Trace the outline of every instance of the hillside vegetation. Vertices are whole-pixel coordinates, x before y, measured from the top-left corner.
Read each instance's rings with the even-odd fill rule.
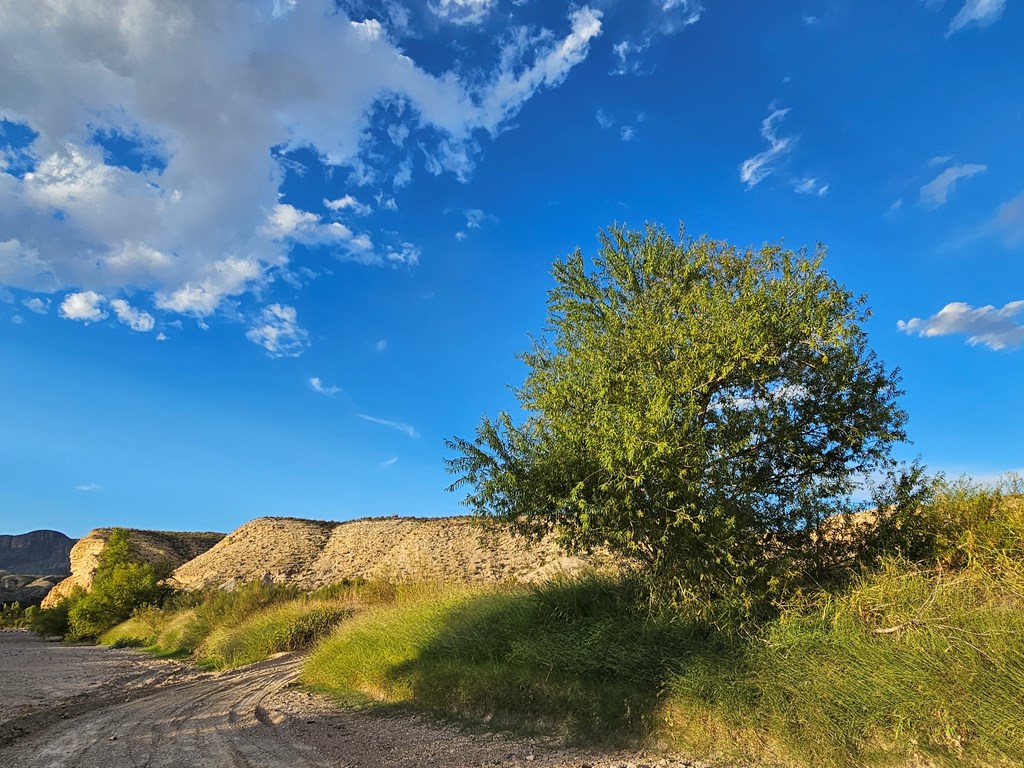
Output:
[[[627,575],[584,573],[535,584],[346,582],[304,594],[294,586],[250,583],[234,591],[209,590],[173,597],[162,610],[145,608],[101,637],[106,644],[146,646],[152,653],[192,658],[211,669],[243,665],[282,651],[313,647],[302,672],[305,684],[351,705],[403,705],[510,729],[627,746],[643,744],[744,763],[804,766],[939,765],[1019,765],[1024,763],[1024,485],[1012,479],[996,490],[964,483],[942,484],[898,533],[904,554],[886,556],[828,587],[804,592],[763,621],[737,632],[682,604],[651,603],[644,584]]]

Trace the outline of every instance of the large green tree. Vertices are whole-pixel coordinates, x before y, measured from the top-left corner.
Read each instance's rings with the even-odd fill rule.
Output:
[[[580,250],[554,265],[546,331],[522,357],[530,372],[516,393],[526,416],[518,423],[506,412],[482,420],[474,440],[452,438],[449,469],[457,478],[451,489],[469,488],[465,503],[479,516],[505,523],[530,536],[554,536],[571,550],[605,546],[635,562],[657,588],[706,602],[730,596],[748,604],[784,591],[823,565],[826,538],[818,534],[821,522],[842,509],[857,480],[887,464],[891,445],[905,437],[896,372],[888,371],[869,348],[863,326],[868,314],[864,301],[839,285],[822,267],[826,249],[796,252],[775,244],[745,251],[707,237],[674,239],[661,228],[650,226],[641,232],[615,226],[600,234],[601,247],[590,270]]]

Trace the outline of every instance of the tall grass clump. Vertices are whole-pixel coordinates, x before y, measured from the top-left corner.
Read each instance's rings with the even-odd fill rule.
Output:
[[[391,703],[414,703],[448,715],[485,719],[516,729],[544,729],[587,740],[631,742],[651,730],[661,689],[678,659],[713,641],[703,628],[666,613],[653,613],[639,603],[634,584],[606,576],[590,575],[579,580],[562,580],[535,587],[475,587],[441,596],[419,596],[355,616],[315,649],[304,669],[304,681],[313,688],[346,699],[354,695]]]
[[[416,705],[448,715],[481,719],[504,726],[559,733],[591,741],[657,741],[695,755],[799,766],[1011,766],[1024,764],[1024,493],[1013,478],[998,488],[940,481],[912,505],[878,513],[858,570],[794,594],[757,624],[732,625],[686,603],[659,603],[629,574],[558,581],[535,587],[475,587],[435,594],[408,594],[352,617],[316,646],[302,671],[306,685],[342,698]]]
[[[224,669],[237,667],[263,660],[277,653],[303,650],[328,633],[340,622],[351,615],[351,609],[337,603],[298,599],[260,610],[238,624],[218,626],[207,636],[198,652],[202,664],[211,668]]]
[[[696,668],[682,666],[665,702],[675,743],[687,748],[782,754],[799,764],[829,766],[908,764],[925,760],[940,766],[1024,764],[1024,502],[1019,481],[1012,478],[997,489],[963,482],[942,484],[901,534],[918,559],[901,556],[884,558],[873,568],[862,573],[845,589],[808,595],[788,606],[755,637],[745,641],[729,668],[707,662]]]

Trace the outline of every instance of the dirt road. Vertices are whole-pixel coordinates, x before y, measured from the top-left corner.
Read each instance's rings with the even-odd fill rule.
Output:
[[[634,766],[693,766],[689,761],[559,750],[494,734],[471,733],[414,715],[384,716],[334,709],[327,700],[292,687],[300,660],[288,655],[228,673],[200,674],[179,663],[154,661],[134,652],[47,644],[20,633],[0,633],[0,698],[6,699],[0,721],[0,768],[370,768],[426,766],[461,768],[480,766],[542,766],[546,768]],[[38,695],[23,689],[38,680]]]

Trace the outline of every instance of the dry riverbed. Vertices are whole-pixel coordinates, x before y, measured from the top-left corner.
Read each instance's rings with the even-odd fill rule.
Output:
[[[406,767],[469,768],[475,766],[541,766],[551,768],[670,766],[676,768],[698,765],[682,759],[639,755],[603,754],[557,748],[528,740],[468,731],[416,715],[384,715],[338,709],[328,700],[294,687],[300,659],[287,655],[231,672],[202,674],[184,663],[152,659],[136,651],[47,643],[22,632],[0,632],[0,768],[292,768],[401,768]]]

